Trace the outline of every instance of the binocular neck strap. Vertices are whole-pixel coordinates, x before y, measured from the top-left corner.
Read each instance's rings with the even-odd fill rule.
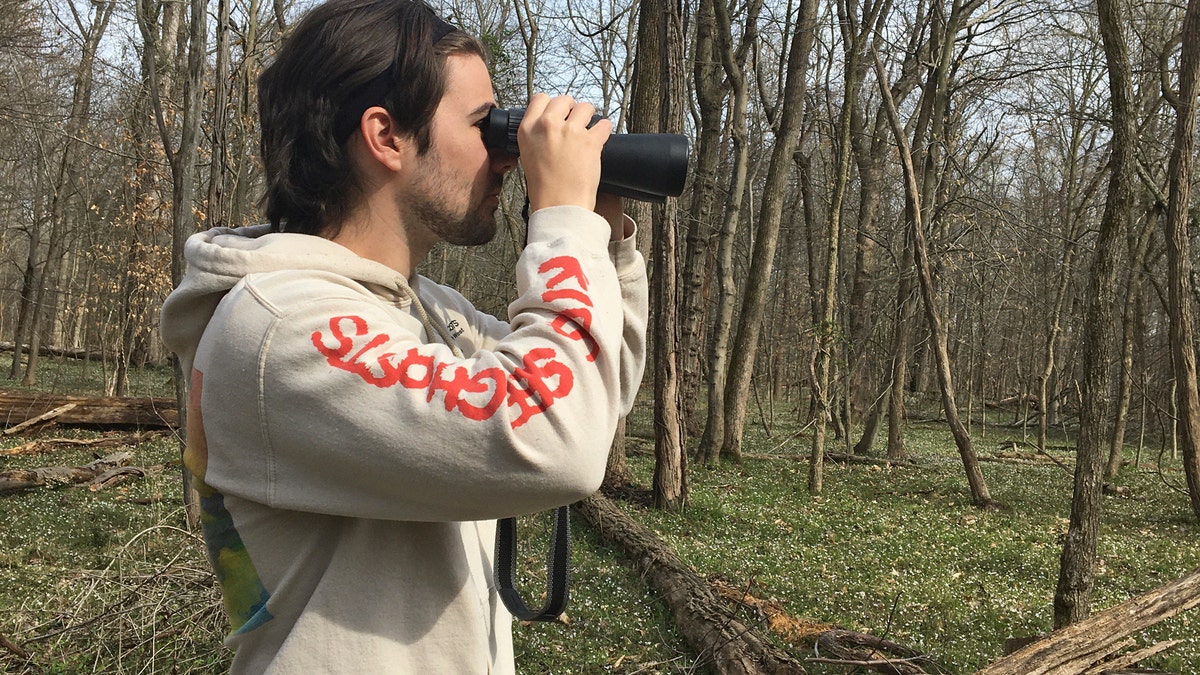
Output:
[[[516,547],[516,518],[498,520],[494,576],[501,600],[512,615],[522,621],[556,621],[565,609],[568,599],[568,568],[570,551],[569,506],[562,506],[555,510],[551,545],[547,560],[547,602],[540,610],[534,611],[529,608],[514,585],[514,578],[517,554]]]

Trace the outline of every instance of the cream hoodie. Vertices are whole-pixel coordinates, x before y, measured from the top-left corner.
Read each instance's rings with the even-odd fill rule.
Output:
[[[199,481],[205,538],[233,628],[225,643],[235,651],[234,673],[513,673],[511,617],[498,600],[491,574],[496,518],[545,510],[584,498],[599,487],[618,416],[629,410],[644,368],[647,301],[645,265],[630,239],[610,244],[608,223],[578,207],[554,207],[531,215],[528,244],[515,267],[518,293],[506,323],[478,312],[457,292],[421,277],[409,280],[326,239],[303,234],[269,233],[266,227],[209,230],[187,241],[188,275],[162,308],[162,338],[192,374],[186,462]]]

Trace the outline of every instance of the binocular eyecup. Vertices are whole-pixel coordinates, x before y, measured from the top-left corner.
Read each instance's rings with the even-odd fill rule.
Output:
[[[640,201],[663,203],[668,196],[680,196],[687,178],[688,160],[688,137],[677,134],[614,134],[607,141],[601,156],[601,173],[599,191]],[[520,154],[517,139],[517,130],[525,112],[522,108],[506,109],[491,109],[483,131],[485,145],[490,148],[504,151],[516,156]],[[597,116],[592,120],[593,124],[601,118]]]

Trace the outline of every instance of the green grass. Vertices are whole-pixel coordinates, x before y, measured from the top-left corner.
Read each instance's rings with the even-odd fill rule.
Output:
[[[913,423],[906,430],[907,446],[919,469],[827,464],[824,494],[814,498],[806,487],[809,436],[783,441],[792,430],[781,423],[769,439],[758,424],[748,430],[745,452],[773,457],[691,469],[691,503],[682,513],[666,513],[627,503],[622,507],[654,530],[701,573],[781,602],[790,613],[885,637],[925,651],[950,673],[968,673],[1000,656],[1003,639],[1047,631],[1071,491],[1071,476],[1054,464],[983,463],[988,487],[1005,508],[987,512],[970,506],[959,457],[944,426]],[[41,489],[0,498],[0,633],[34,654],[32,666],[0,648],[0,672],[97,673],[218,673],[229,661],[219,642],[226,627],[199,539],[182,529],[176,445],[168,439],[135,447],[137,465],[162,467],[116,488],[92,492],[84,488]],[[621,554],[606,546],[584,522],[575,519],[569,625],[514,625],[518,670],[522,673],[709,673],[675,630],[668,612]],[[1103,609],[1200,566],[1200,537],[1185,496],[1167,485],[1183,485],[1177,462],[1165,461],[1163,473],[1151,466],[1125,467],[1117,481],[1133,498],[1106,497],[1093,609]],[[1192,612],[1136,636],[1142,644],[1167,638],[1185,641],[1149,664],[1179,673],[1195,672],[1200,664],[1200,618]],[[542,519],[523,519],[520,551],[528,577],[521,583],[532,603],[538,602],[545,545]],[[90,462],[89,451],[57,451],[47,455],[0,458],[0,469]],[[1008,438],[998,426],[975,430],[978,453],[987,456]],[[649,485],[654,463],[646,454],[632,453],[631,464],[641,483]],[[631,424],[632,435],[648,435],[648,410],[642,408]],[[812,673],[847,673],[846,669],[809,665]],[[27,441],[27,437],[0,441],[3,448]],[[1058,451],[1056,457],[1069,464],[1070,454]]]
[[[3,388],[12,391],[34,391],[65,395],[100,396],[108,394],[106,384],[110,384],[115,376],[113,370],[115,366],[97,361],[86,362],[68,358],[44,357],[40,358],[35,385],[22,385],[20,379],[14,381],[7,379],[11,362],[11,354],[6,358],[0,358],[4,368]],[[170,363],[130,369],[128,397],[174,397],[173,371]]]
[[[991,495],[1005,506],[997,512],[971,507],[961,463],[945,426],[911,425],[905,437],[912,459],[928,469],[851,465],[826,465],[824,494],[814,498],[807,489],[807,435],[778,449],[779,457],[691,470],[691,506],[682,514],[630,508],[637,519],[655,529],[684,558],[705,575],[720,575],[781,601],[795,616],[812,617],[907,644],[929,654],[951,672],[971,672],[1000,656],[1004,638],[1037,634],[1050,629],[1061,545],[1068,523],[1072,476],[1054,464],[983,463]],[[1168,489],[1156,469],[1126,467],[1114,483],[1127,488],[1133,498],[1106,497],[1093,610],[1103,609],[1172,579],[1200,565],[1200,537],[1185,496]],[[1141,640],[1184,639],[1157,666],[1192,673],[1200,663],[1200,632],[1195,615],[1184,615],[1147,631]],[[747,446],[774,448],[780,443],[763,438],[756,428]],[[1002,437],[993,430],[989,441],[976,447],[981,456],[991,453]],[[634,462],[646,481],[653,464],[642,456]],[[1177,466],[1166,471],[1167,481],[1183,482]]]

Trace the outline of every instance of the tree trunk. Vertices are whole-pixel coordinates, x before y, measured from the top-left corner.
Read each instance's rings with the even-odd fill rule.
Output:
[[[1200,519],[1200,393],[1198,389],[1192,294],[1192,266],[1188,230],[1188,223],[1197,105],[1197,77],[1200,72],[1200,0],[1189,0],[1183,26],[1179,86],[1174,144],[1169,167],[1169,200],[1165,226],[1167,247],[1171,352],[1176,385],[1176,401],[1180,444],[1192,508],[1195,515]]]
[[[912,248],[911,236],[906,235],[897,288],[897,302],[893,324],[893,336],[892,355],[890,365],[890,392],[888,404],[888,419],[889,423],[887,457],[893,460],[902,460],[907,457],[903,442],[903,428],[906,414],[904,398],[907,373],[908,352],[911,339],[913,318],[916,303],[911,276]]]
[[[627,421],[625,417],[621,417],[618,422],[617,429],[607,460],[605,476],[603,484],[607,487],[617,489],[633,483],[633,476],[627,461],[626,440]]]
[[[886,84],[887,80],[882,64],[876,56],[875,67],[890,123],[900,149],[910,206],[909,221],[917,274],[927,323],[931,334],[945,413],[964,467],[973,503],[982,507],[991,506],[992,502],[971,439],[959,417],[948,355],[946,333],[941,320],[936,299],[923,224],[922,203],[911,155],[898,115]]]
[[[661,542],[653,532],[639,524],[603,496],[594,495],[576,505],[577,510],[610,542],[619,547],[632,558],[639,571],[655,591],[660,594],[671,610],[678,628],[691,647],[719,674],[762,675],[806,672],[799,663],[776,647],[752,626],[747,626],[731,613],[705,580]]]
[[[1071,515],[1060,563],[1060,571],[1054,602],[1054,625],[1059,628],[1088,617],[1091,593],[1094,583],[1094,562],[1102,508],[1102,490],[1104,463],[1112,435],[1112,398],[1110,368],[1115,356],[1115,309],[1117,302],[1117,280],[1132,203],[1132,182],[1137,139],[1132,101],[1132,80],[1128,49],[1123,31],[1126,24],[1121,3],[1115,0],[1098,0],[1097,8],[1109,78],[1113,127],[1108,192],[1090,273],[1083,351],[1082,400]]]
[[[195,230],[193,204],[196,187],[196,165],[207,46],[207,3],[203,0],[191,0],[186,45],[187,63],[186,76],[183,80],[183,94],[178,149],[174,148],[171,135],[164,117],[156,58],[159,48],[151,22],[154,18],[145,6],[145,0],[138,0],[138,21],[148,55],[143,62],[146,69],[145,77],[150,86],[150,95],[164,151],[171,169],[172,181],[172,228],[171,269],[173,285],[177,286],[182,279],[184,270],[183,250],[186,240]],[[193,487],[190,472],[184,466],[182,486],[187,523],[194,529],[199,528],[199,495]],[[176,395],[181,417],[185,417],[190,373],[183,373],[176,358],[174,362]],[[179,21],[181,17],[164,13],[164,25]],[[177,30],[165,29],[164,35],[177,35]],[[181,419],[181,428],[186,429],[186,421]]]
[[[1153,233],[1157,213],[1152,209],[1146,213],[1144,226],[1132,247],[1132,258],[1126,283],[1126,291],[1122,315],[1121,356],[1113,433],[1108,452],[1108,457],[1103,479],[1110,481],[1115,478],[1121,467],[1129,407],[1133,391],[1133,361],[1137,316],[1143,305],[1142,298],[1144,280],[1146,276],[1143,268]]]
[[[826,270],[816,333],[814,395],[816,402],[816,416],[809,464],[808,487],[811,494],[820,494],[823,488],[823,463],[827,422],[837,414],[833,409],[835,403],[830,396],[832,359],[834,342],[841,331],[835,323],[841,229],[841,215],[849,183],[852,158],[854,119],[864,75],[864,50],[871,35],[877,28],[874,23],[885,3],[869,3],[863,7],[864,15],[859,17],[851,2],[838,2],[839,24],[841,28],[845,56],[844,95],[838,123],[836,170],[826,232]]]
[[[1046,637],[994,662],[975,675],[1078,675],[1108,671],[1093,669],[1112,654],[1127,646],[1123,638],[1200,605],[1200,569],[1195,569],[1176,580],[1066,627],[1060,628]]]
[[[719,286],[715,326],[709,352],[708,406],[705,426],[698,452],[702,463],[711,465],[717,462],[725,442],[726,394],[729,358],[728,347],[732,331],[736,290],[733,267],[735,240],[745,196],[749,190],[747,182],[750,160],[746,113],[748,102],[748,89],[742,62],[734,52],[732,45],[731,22],[727,5],[721,0],[714,2],[714,12],[720,44],[718,49],[731,89],[730,131],[733,145],[733,169],[719,235],[716,262],[716,274]],[[752,26],[756,21],[758,4],[756,2],[742,45],[752,44],[755,38]]]
[[[783,204],[803,115],[809,57],[814,40],[818,3],[814,0],[800,0],[799,17],[788,55],[786,82],[778,114],[779,123],[764,186],[758,221],[759,227],[755,240],[738,329],[733,345],[733,357],[725,397],[725,435],[721,453],[736,458],[740,457],[751,379],[753,373],[782,218]]]
[[[216,28],[216,42],[215,65],[213,76],[213,112],[211,124],[211,160],[208,195],[204,221],[208,227],[227,226],[226,205],[228,194],[226,182],[229,148],[228,138],[229,112],[231,105],[228,94],[231,55],[230,22],[230,0],[218,0]]]
[[[661,508],[678,509],[686,505],[687,495],[685,458],[682,445],[683,435],[678,376],[678,348],[676,242],[678,215],[674,199],[668,205],[655,207],[653,218],[653,284],[652,293],[654,337],[653,342],[655,445],[656,462],[653,485],[654,503]],[[682,128],[682,79],[671,75],[679,72],[682,65],[683,35],[681,8],[678,0],[642,0],[639,7],[638,59],[635,66],[634,87],[635,131],[666,132]]]
[[[692,183],[692,194],[680,293],[680,385],[683,408],[683,428],[688,437],[694,436],[700,425],[696,411],[696,405],[701,391],[705,317],[705,302],[715,264],[714,247],[718,228],[713,224],[722,148],[722,109],[729,92],[728,80],[724,78],[720,60],[713,3],[721,0],[701,0],[696,12],[696,28],[694,66],[693,73],[699,117]]]

